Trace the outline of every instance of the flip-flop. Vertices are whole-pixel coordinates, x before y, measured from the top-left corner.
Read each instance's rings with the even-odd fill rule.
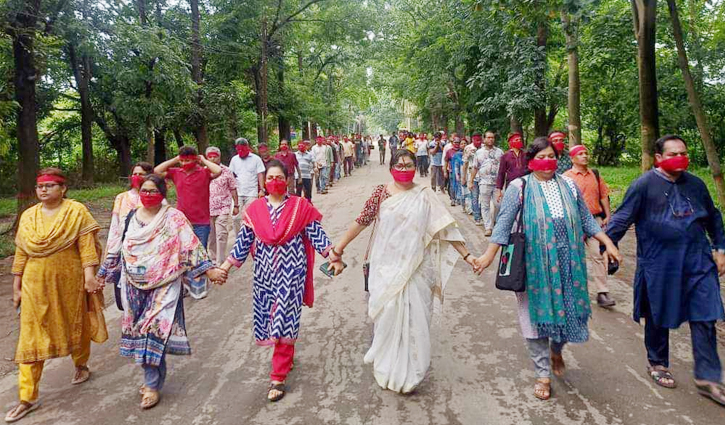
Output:
[[[91,374],[88,367],[86,366],[78,366],[80,367],[76,367],[76,374],[71,382],[71,384],[76,385],[83,383],[89,380]],[[83,374],[81,378],[77,377],[79,371],[83,371],[88,373]]]
[[[282,399],[285,395],[285,387],[284,383],[280,383],[276,384],[271,384],[268,393],[267,399],[271,402],[276,402]],[[274,397],[270,397],[269,395],[273,390],[279,392],[279,394],[278,395]]]
[[[160,393],[157,391],[146,389],[143,395],[140,407],[145,410],[150,409],[154,407],[159,403],[160,399]]]
[[[725,407],[725,387],[721,384],[711,383],[703,384],[699,384],[695,383],[697,389],[699,394],[710,399],[715,402]]]
[[[14,411],[19,405],[14,406],[9,413],[5,415],[5,423],[13,423],[18,421],[23,418],[28,414],[40,407],[40,402],[36,401],[35,403],[25,402],[18,403],[24,405],[29,406],[18,415],[19,416],[11,417],[9,416],[10,412]]]
[[[541,400],[545,401],[550,399],[551,395],[551,381],[547,382],[537,379],[535,383],[534,393],[535,397]],[[541,395],[538,394],[541,393]]]
[[[673,389],[677,387],[677,384],[671,372],[662,366],[651,366],[647,369],[650,377],[656,384],[664,388]],[[664,379],[672,380],[672,384],[667,384],[663,382]]]

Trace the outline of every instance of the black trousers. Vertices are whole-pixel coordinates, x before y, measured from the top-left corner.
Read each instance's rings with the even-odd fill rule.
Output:
[[[311,203],[312,199],[312,178],[302,178],[302,183],[297,184],[296,192],[297,196],[302,196],[304,191],[304,197],[308,199]]]

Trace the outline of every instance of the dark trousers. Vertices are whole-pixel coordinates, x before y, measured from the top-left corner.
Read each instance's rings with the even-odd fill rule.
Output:
[[[689,322],[691,332],[692,346],[694,361],[694,379],[721,383],[722,377],[722,366],[717,351],[717,342],[715,322]],[[649,363],[653,366],[659,365],[669,368],[669,329],[657,326],[651,318],[648,310],[645,315],[645,345]]]
[[[421,156],[417,156],[416,158],[420,175],[421,177],[425,177],[428,176],[429,164],[429,158],[426,154]]]
[[[312,200],[312,178],[302,178],[300,183],[297,184],[296,192],[297,196],[303,196],[304,191],[304,197],[311,202]]]
[[[350,176],[352,172],[353,168],[353,156],[348,156],[350,157],[345,157],[344,162],[344,171],[346,176]]]
[[[431,168],[431,187],[434,191],[437,187],[443,190],[444,186],[444,182],[443,167],[434,165]]]
[[[379,152],[380,159],[380,163],[382,166],[385,162],[385,153],[386,155],[385,149],[380,149]]]

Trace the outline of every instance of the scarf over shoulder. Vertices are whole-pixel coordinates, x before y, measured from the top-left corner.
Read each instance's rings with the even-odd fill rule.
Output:
[[[308,201],[304,197],[290,196],[276,224],[272,223],[267,201],[263,198],[257,199],[245,211],[244,224],[252,229],[256,237],[264,244],[277,246],[284,245],[298,235],[302,235],[307,261],[306,279],[303,300],[304,305],[312,307],[314,300],[313,275],[315,256],[315,252],[311,242],[305,235],[304,230],[311,223],[322,219],[321,213]]]

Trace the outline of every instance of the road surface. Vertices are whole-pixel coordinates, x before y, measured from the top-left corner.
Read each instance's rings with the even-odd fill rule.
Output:
[[[725,423],[725,409],[697,395],[691,378],[692,360],[689,332],[686,327],[671,334],[672,368],[680,386],[674,390],[659,388],[647,377],[642,327],[631,320],[631,285],[615,278],[609,282],[619,306],[609,312],[593,306],[590,342],[565,348],[568,371],[564,379],[554,379],[552,399],[544,403],[533,396],[534,373],[518,328],[515,297],[494,288],[492,270],[478,277],[460,260],[449,284],[442,316],[435,320],[432,342],[432,368],[417,392],[406,397],[379,388],[363,358],[372,338],[372,324],[367,315],[361,263],[369,235],[367,230],[346,250],[347,271],[332,281],[316,271],[316,307],[304,310],[294,369],[288,379],[289,393],[277,404],[266,402],[271,349],[255,346],[252,331],[250,263],[233,273],[225,287],[215,287],[204,301],[186,300],[186,318],[193,356],[168,356],[169,371],[160,404],[150,411],[140,411],[138,389],[142,381],[141,368],[118,354],[119,314],[113,306],[106,311],[111,340],[102,345],[94,345],[90,364],[92,379],[79,387],[69,385],[73,369],[70,358],[47,361],[41,387],[42,407],[19,423],[26,424],[271,424],[511,424],[706,424]],[[390,180],[386,167],[371,163],[334,187],[328,195],[317,195],[314,201],[325,217],[322,224],[334,240],[339,238],[361,209],[375,185]],[[454,213],[473,253],[481,254],[487,245],[481,230],[456,207]],[[17,400],[16,371],[0,378],[0,404],[6,412]],[[15,344],[15,339],[3,338],[2,344]],[[634,260],[623,266],[632,270]]]

